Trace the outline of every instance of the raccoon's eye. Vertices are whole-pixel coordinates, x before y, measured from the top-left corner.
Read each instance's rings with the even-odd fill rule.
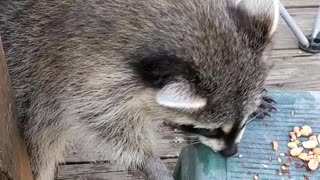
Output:
[[[198,128],[197,130],[197,134],[204,136],[208,138],[221,138],[225,136],[225,135],[224,131],[220,128],[214,129],[210,129]]]

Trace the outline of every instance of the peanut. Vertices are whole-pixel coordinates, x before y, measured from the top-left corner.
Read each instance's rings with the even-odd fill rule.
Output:
[[[299,127],[294,127],[293,132],[295,133],[296,137],[300,137],[301,136],[300,129]]]
[[[294,148],[290,150],[290,154],[293,156],[297,156],[302,153],[303,149],[302,147],[296,147],[298,148]]]
[[[312,134],[312,130],[310,126],[302,126],[302,129],[300,129],[300,132],[302,136],[310,136]]]
[[[310,141],[314,141],[318,142],[317,137],[314,135],[310,136],[309,139]]]
[[[297,144],[294,142],[289,142],[287,145],[290,149],[297,148]]]
[[[308,163],[308,165],[309,169],[313,171],[317,169],[319,164],[319,163],[317,159],[311,159]]]
[[[308,161],[312,158],[306,153],[302,153],[298,155],[298,158],[304,161]]]
[[[320,155],[320,148],[316,147],[317,148],[313,148],[312,151],[315,155]]]
[[[279,150],[278,149],[278,143],[276,141],[272,141],[273,149],[275,151]]]
[[[302,146],[306,149],[311,149],[316,147],[318,143],[319,142],[313,141],[309,141],[311,140],[303,142],[302,141]]]
[[[290,132],[291,141],[293,141],[297,140],[297,138],[294,132]]]

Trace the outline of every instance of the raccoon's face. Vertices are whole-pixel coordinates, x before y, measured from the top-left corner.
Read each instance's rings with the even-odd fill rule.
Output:
[[[145,82],[157,91],[154,98],[159,107],[159,112],[166,112],[161,117],[167,117],[167,121],[177,125],[183,130],[198,135],[200,141],[216,151],[221,151],[226,156],[230,156],[236,153],[236,147],[243,135],[250,116],[258,107],[262,97],[263,85],[271,65],[263,55],[269,43],[277,25],[279,16],[278,7],[278,1],[272,0],[243,0],[233,4],[223,3],[226,1],[212,1],[205,9],[192,15],[193,21],[188,22],[180,21],[175,32],[171,32],[164,35],[170,37],[167,42],[162,39],[153,43],[160,46],[150,49],[150,53],[144,53],[134,67]],[[182,19],[188,19],[182,17],[185,12],[179,14]],[[163,46],[167,50],[158,50]],[[222,3],[220,7],[216,7],[218,3]]]

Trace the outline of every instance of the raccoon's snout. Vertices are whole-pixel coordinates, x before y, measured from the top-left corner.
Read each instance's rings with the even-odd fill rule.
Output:
[[[221,154],[225,157],[230,157],[236,154],[237,152],[237,144],[232,145],[231,147],[227,147],[227,148],[221,151]]]

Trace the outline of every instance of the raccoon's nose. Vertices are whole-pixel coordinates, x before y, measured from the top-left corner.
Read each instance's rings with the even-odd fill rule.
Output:
[[[225,157],[229,157],[235,155],[237,152],[237,145],[236,144],[232,145],[232,146],[225,149],[221,151],[221,154]]]

